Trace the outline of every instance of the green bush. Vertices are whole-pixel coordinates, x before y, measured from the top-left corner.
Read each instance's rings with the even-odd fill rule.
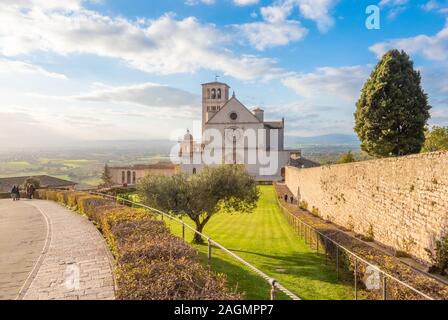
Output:
[[[306,210],[308,209],[308,205],[307,201],[303,200],[300,200],[299,204],[299,208],[304,209],[302,210]]]
[[[448,234],[435,241],[435,247],[434,251],[427,249],[426,250],[430,258],[433,263],[429,271],[433,273],[438,273],[442,275],[446,275],[446,270],[448,267]]]
[[[166,300],[209,299],[217,300],[240,299],[240,295],[229,291],[226,285],[226,280],[223,275],[213,273],[201,264],[198,257],[198,252],[180,239],[172,235],[164,222],[156,220],[154,215],[143,209],[138,209],[122,206],[98,196],[94,196],[89,194],[63,191],[39,190],[40,199],[54,200],[76,209],[81,213],[86,215],[99,227],[105,238],[116,261],[115,271],[118,290],[116,298],[126,300]]]

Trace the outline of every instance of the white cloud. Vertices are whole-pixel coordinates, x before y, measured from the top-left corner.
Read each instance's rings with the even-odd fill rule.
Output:
[[[260,1],[258,0],[233,0],[233,3],[238,6],[245,6],[254,5],[258,3]]]
[[[276,62],[272,59],[237,55],[227,49],[231,39],[229,35],[219,30],[212,24],[202,24],[192,16],[178,21],[173,15],[165,15],[156,20],[130,20],[120,17],[109,17],[80,7],[70,11],[32,5],[26,11],[20,5],[8,6],[0,5],[0,54],[7,56],[14,56],[28,54],[40,51],[47,51],[65,55],[74,53],[83,54],[91,54],[123,60],[131,67],[147,72],[161,74],[191,73],[203,69],[215,70],[242,80],[251,80],[259,78],[269,79],[282,74],[283,71],[275,67]],[[74,5],[78,2],[73,0]]]
[[[186,0],[185,3],[186,5],[193,6],[197,5],[201,3],[207,5],[211,5],[215,4],[215,0]]]
[[[277,46],[286,45],[293,41],[297,41],[303,39],[307,33],[307,29],[302,27],[298,21],[285,21],[281,23],[273,23],[259,22],[243,24],[236,27],[241,31],[243,36],[258,50],[262,50]]]
[[[337,1],[333,0],[277,0],[273,5],[261,8],[261,13],[265,20],[272,23],[278,23],[286,20],[292,13],[294,8],[297,7],[304,18],[311,20],[317,23],[318,29],[322,32],[328,31],[334,24],[334,20],[331,16],[331,10]]]
[[[373,52],[379,57],[380,57],[386,52],[391,49],[400,49],[405,51],[410,54],[416,53],[422,55],[426,58],[431,60],[444,61],[448,58],[448,21],[443,29],[433,36],[424,35],[420,35],[413,37],[397,39],[392,40],[375,44],[368,49]]]
[[[334,97],[338,97],[350,102],[354,102],[358,98],[363,85],[368,78],[372,68],[371,66],[349,66],[340,68],[330,67],[321,67],[310,73],[297,74],[287,78],[282,81],[284,85],[294,90],[299,95],[308,98],[319,98],[323,96]]]
[[[199,108],[201,102],[199,96],[183,90],[158,84],[150,83],[144,83],[142,84],[114,87],[107,87],[95,90],[91,92],[71,97],[71,98],[82,101],[90,101],[117,102],[115,103],[129,102],[151,107],[169,107],[181,109],[181,108],[190,106]]]
[[[408,0],[381,0],[379,4],[381,7],[390,6],[400,6],[404,5],[408,3]]]
[[[448,1],[446,0],[439,1],[437,0],[430,0],[421,6],[423,10],[428,11],[437,11],[443,14],[446,13],[448,13]]]
[[[3,59],[0,58],[0,73],[16,74],[17,73],[32,74],[41,75],[47,77],[59,79],[67,79],[65,75],[58,73],[50,72],[39,66],[37,66],[27,62],[15,60]]]

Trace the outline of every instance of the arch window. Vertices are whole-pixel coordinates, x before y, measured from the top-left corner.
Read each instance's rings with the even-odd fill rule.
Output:
[[[127,184],[131,184],[131,171],[127,171]]]
[[[124,184],[126,182],[125,177],[126,174],[125,171],[122,171],[122,184]]]
[[[207,89],[207,99],[210,99],[211,93],[210,94],[210,89]]]
[[[221,99],[221,89],[217,89],[217,99]]]
[[[136,184],[136,174],[135,170],[132,174],[132,183],[135,184]]]
[[[193,172],[192,170],[193,174],[194,174],[198,173],[197,172],[196,168],[193,168]]]
[[[216,99],[216,89],[213,88],[211,91],[211,99]]]

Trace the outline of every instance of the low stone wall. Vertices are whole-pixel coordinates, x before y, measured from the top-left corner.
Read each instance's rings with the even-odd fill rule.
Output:
[[[305,201],[309,210],[325,219],[358,233],[371,236],[376,240],[397,250],[403,251],[423,261],[430,262],[425,248],[434,248],[434,240],[448,232],[448,152],[436,152],[395,158],[390,158],[339,165],[324,166],[310,169],[286,168],[286,184],[292,193],[301,201]]]

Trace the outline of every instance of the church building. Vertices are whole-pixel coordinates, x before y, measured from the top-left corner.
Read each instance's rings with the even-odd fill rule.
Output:
[[[285,150],[284,145],[284,134],[285,120],[269,121],[264,120],[264,111],[259,108],[250,110],[233,95],[229,95],[230,88],[226,83],[214,82],[202,84],[202,141],[194,141],[193,137],[188,131],[180,142],[180,166],[182,171],[194,175],[208,165],[227,163],[236,163],[245,164],[249,174],[259,181],[281,181],[284,177],[284,168],[288,165],[304,167],[314,166],[317,164],[302,158],[300,150]]]

